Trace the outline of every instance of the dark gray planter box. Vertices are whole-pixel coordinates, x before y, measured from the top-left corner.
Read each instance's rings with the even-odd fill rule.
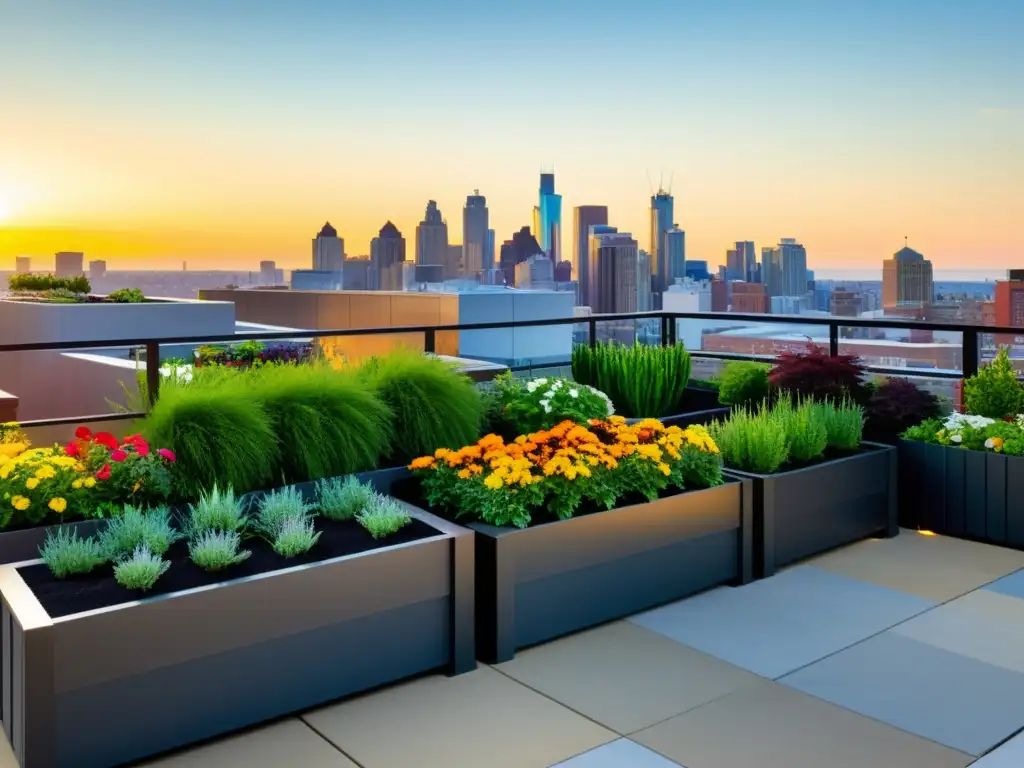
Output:
[[[762,475],[727,469],[728,475],[752,480],[754,485],[754,571],[758,578],[771,576],[780,567],[873,536],[893,537],[898,534],[897,513],[897,456],[895,447],[863,442],[864,452],[801,469],[769,475]]]
[[[667,426],[676,426],[684,428],[691,425],[706,425],[715,420],[721,420],[727,418],[731,411],[731,407],[720,404],[718,400],[718,394],[716,390],[692,387],[686,387],[686,406],[693,409],[682,413],[659,417],[654,417]],[[633,423],[639,422],[642,418],[629,418],[626,422]]]
[[[731,482],[719,487],[683,493],[660,500],[521,529],[496,527],[480,523],[469,524],[476,533],[477,645],[481,659],[495,664],[512,659],[516,650],[682,598],[717,585],[747,583],[751,577],[752,517],[752,482]]]
[[[89,536],[106,522],[99,520],[85,520],[53,525],[46,525],[10,531],[0,531],[0,565],[38,559],[40,548],[43,544],[49,532],[62,528],[76,529],[83,536]]]
[[[907,528],[988,542],[1018,548],[1024,548],[1024,458],[1015,456],[901,440],[898,444],[900,484],[900,524]]]
[[[14,565],[0,567],[0,618],[2,650],[0,720],[22,768],[103,768],[129,762],[437,668],[454,675],[475,668],[473,621],[473,536],[470,531],[413,508],[413,513],[439,530],[438,536],[385,548],[54,619],[46,613]]]

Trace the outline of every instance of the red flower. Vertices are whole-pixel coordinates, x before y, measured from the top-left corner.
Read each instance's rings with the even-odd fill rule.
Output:
[[[64,450],[67,456],[72,457],[78,457],[80,454],[79,443],[73,441],[64,446]]]
[[[105,464],[95,475],[96,479],[103,481],[109,479],[111,472],[111,468],[109,464]]]
[[[149,445],[143,437],[139,433],[125,438],[124,442],[126,446],[131,446],[137,454],[144,457],[149,455],[150,451]]]
[[[93,441],[96,443],[113,451],[119,448],[119,444],[114,436],[108,432],[101,432],[93,435]]]
[[[119,463],[125,461],[128,455],[126,452],[119,448],[112,451],[110,455],[110,459],[114,462]]]
[[[75,437],[81,440],[88,440],[92,438],[92,434],[90,429],[85,426],[81,426],[76,429],[75,433]]]
[[[176,457],[174,453],[170,450],[165,448],[161,448],[156,452],[163,458],[172,463],[176,461]]]

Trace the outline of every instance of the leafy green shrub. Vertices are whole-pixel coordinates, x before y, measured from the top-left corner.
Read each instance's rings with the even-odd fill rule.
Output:
[[[863,438],[864,424],[864,413],[863,408],[848,400],[836,404],[829,402],[815,404],[816,418],[823,424],[826,430],[828,447],[843,451],[852,451],[857,450]]]
[[[325,517],[332,520],[341,521],[352,519],[372,501],[374,494],[373,487],[350,475],[343,479],[337,478],[323,480],[317,484],[317,506],[321,514]]]
[[[286,518],[275,535],[272,545],[274,550],[283,557],[290,558],[307,553],[320,539],[321,534],[315,530],[313,520],[309,518],[293,518]]]
[[[566,379],[542,377],[523,383],[506,373],[496,378],[494,384],[484,395],[488,417],[487,430],[512,437],[548,429],[565,421],[584,424],[593,419],[605,419],[614,413],[612,402],[605,394],[591,387]]]
[[[251,552],[247,550],[240,550],[241,539],[238,533],[213,530],[208,530],[189,542],[189,552],[191,560],[199,567],[210,572],[219,571],[242,562],[251,557]]]
[[[248,524],[243,502],[229,486],[224,492],[215,484],[210,491],[201,493],[197,503],[190,505],[185,528],[189,538],[194,539],[210,532],[237,533],[244,532]]]
[[[87,294],[77,293],[66,288],[55,288],[45,292],[41,295],[50,303],[63,304],[78,304],[87,302],[88,298]]]
[[[781,398],[772,408],[771,417],[779,422],[785,430],[790,451],[790,459],[800,463],[807,463],[823,455],[828,445],[828,433],[822,417],[821,409],[816,408],[811,400],[796,404],[787,398]]]
[[[108,302],[119,303],[141,303],[145,302],[145,298],[141,290],[134,288],[121,288],[113,291],[108,294],[106,298]]]
[[[58,290],[64,290],[77,294],[88,294],[91,290],[91,286],[87,278],[83,276],[73,277],[61,277],[51,274],[35,273],[37,274],[13,274],[8,277],[8,286],[11,291],[16,293],[23,292],[40,292]]]
[[[357,514],[356,518],[360,525],[369,532],[374,539],[379,539],[393,534],[411,521],[411,517],[401,503],[389,497],[376,494],[370,504]]]
[[[746,406],[762,402],[768,398],[770,386],[768,376],[768,365],[752,362],[731,362],[725,367],[720,376],[719,399],[723,404],[734,406]]]
[[[691,369],[690,356],[682,345],[656,346],[637,344],[629,345],[599,343],[595,346],[579,345],[574,347],[572,357],[572,378],[581,384],[590,386],[608,395],[618,412],[627,417],[659,417],[673,415],[680,412]]]
[[[126,559],[114,566],[115,581],[126,589],[146,591],[152,588],[160,577],[168,570],[171,564],[141,545]]]
[[[140,547],[144,547],[157,555],[163,555],[168,551],[172,544],[181,539],[182,535],[172,527],[170,513],[168,507],[160,507],[150,510],[145,510],[131,506],[125,506],[122,514],[110,520],[99,536],[99,544],[106,558],[115,562],[127,557]]]
[[[296,487],[285,487],[265,495],[258,501],[254,527],[272,541],[289,521],[305,521],[312,518],[313,507],[306,503],[301,492]]]
[[[967,413],[997,419],[1017,415],[1024,412],[1024,390],[1017,378],[1016,371],[1008,355],[1006,347],[1003,347],[993,361],[964,382],[963,391],[964,406]]]
[[[51,530],[47,535],[43,545],[39,550],[41,559],[56,579],[63,579],[70,575],[88,573],[107,562],[99,543],[95,539],[79,537],[77,531],[59,528],[55,532]]]
[[[937,443],[937,435],[944,428],[943,419],[939,418],[932,418],[926,420],[919,424],[908,428],[899,436],[904,440],[921,442],[933,444]]]
[[[183,499],[195,498],[204,490],[213,486],[230,487],[240,493],[267,487],[280,477],[281,448],[267,411],[247,376],[215,369],[200,368],[194,371],[191,381],[166,381],[162,383],[160,396],[140,426],[140,430],[151,443],[164,446],[173,451],[177,459],[173,470],[175,488]]]
[[[714,422],[709,430],[718,446],[726,466],[744,471],[760,474],[773,474],[790,459],[790,448],[785,425],[765,405],[756,411],[744,408],[735,408],[726,420]]]
[[[688,386],[695,388],[709,389],[717,391],[720,391],[721,383],[721,379],[716,377],[708,379],[693,378],[691,377],[688,382]]]
[[[413,458],[443,448],[455,449],[474,441],[479,435],[483,413],[483,402],[473,381],[440,359],[405,350],[398,350],[384,357],[370,359],[359,370],[360,375],[392,411],[394,428],[393,458],[398,463],[407,463]]]
[[[355,373],[332,370],[328,365],[310,363],[305,365],[270,365],[235,375],[251,380],[256,397],[260,400],[281,446],[279,476],[287,484],[375,469],[390,447],[392,423],[390,410]]]

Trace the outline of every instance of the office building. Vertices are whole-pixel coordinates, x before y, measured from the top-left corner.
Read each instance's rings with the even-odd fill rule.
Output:
[[[513,287],[518,285],[517,266],[536,255],[545,255],[537,240],[531,232],[529,227],[524,227],[514,234],[511,239],[504,242],[501,247],[499,266],[502,272],[502,284]]]
[[[685,232],[676,225],[666,230],[663,235],[663,243],[665,255],[668,265],[667,285],[671,285],[677,279],[684,279],[686,275],[686,263]]]
[[[107,267],[105,260],[94,260],[89,262],[88,267],[88,276],[91,281],[102,279],[106,275]]]
[[[866,311],[864,296],[857,292],[848,290],[842,287],[837,287],[831,291],[830,304],[828,310],[832,315],[850,317],[856,317]]]
[[[439,210],[436,201],[429,200],[426,207],[424,218],[418,225],[416,229],[416,256],[415,261],[417,265],[438,265],[444,273],[449,256],[448,227]]]
[[[1024,328],[1024,270],[1008,270],[1007,280],[996,281],[993,308],[991,312],[994,325],[1006,327],[1019,327]]]
[[[269,260],[260,261],[260,277],[259,281],[261,285],[275,285],[282,284],[283,280],[279,282],[278,277],[278,272],[275,261]]]
[[[645,312],[654,311],[653,300],[653,295],[651,287],[651,280],[645,278],[651,273],[651,256],[647,251],[639,250],[637,260],[637,312]]]
[[[460,277],[477,275],[484,270],[491,270],[494,266],[492,253],[489,262],[487,257],[488,243],[489,216],[485,197],[479,194],[479,190],[474,190],[474,194],[467,196],[466,202],[463,213],[463,256],[462,261],[464,273]]]
[[[608,222],[608,206],[591,205],[577,206],[574,210],[573,255],[572,272],[579,285],[579,298],[581,305],[589,306],[590,295],[589,290],[590,279],[589,264],[591,227],[598,226],[606,226]]]
[[[312,241],[312,266],[314,271],[343,272],[345,258],[344,247],[344,240],[338,236],[337,231],[327,222]]]
[[[884,310],[924,310],[933,300],[933,275],[932,264],[921,254],[905,246],[890,259],[884,260],[883,265],[882,304]]]
[[[807,260],[805,248],[792,238],[782,238],[776,247],[762,249],[762,278],[766,285],[769,296],[783,296],[787,297],[802,296],[807,292]]]
[[[658,296],[673,282],[669,279],[670,269],[667,256],[664,252],[663,236],[665,232],[673,227],[674,219],[674,197],[660,188],[658,193],[651,197],[650,218],[650,250],[652,265],[652,289]]]
[[[742,280],[748,282],[757,282],[756,278],[758,273],[754,241],[736,241],[735,248],[727,251],[726,256],[726,262],[727,280]]]
[[[538,213],[539,225],[539,232],[538,241],[542,249],[555,264],[562,259],[561,241],[561,196],[555,192],[555,178],[554,173],[541,173],[540,178]]]
[[[406,260],[406,241],[392,221],[387,221],[380,231],[378,237],[371,240],[371,253],[372,273],[376,283],[376,290],[391,291],[403,291],[404,281],[403,265]]]
[[[526,290],[554,290],[554,268],[550,258],[545,254],[535,254],[515,266],[515,287]]]
[[[606,234],[613,234],[618,232],[616,227],[605,224],[597,224],[590,227],[588,233],[588,255],[587,259],[588,265],[586,269],[587,277],[586,283],[579,281],[579,292],[581,305],[592,307],[597,300],[597,274],[594,270],[595,256],[595,250],[598,236]]]
[[[290,288],[295,291],[340,291],[347,282],[347,274],[350,261],[346,261],[344,272],[328,270],[292,270],[290,277]]]
[[[20,256],[16,258],[16,272],[19,274],[27,274],[31,272],[31,257],[25,256]]]
[[[698,281],[706,281],[711,279],[711,275],[708,269],[708,264],[706,260],[688,260],[685,265],[686,269],[685,271],[684,280],[687,278]]]
[[[731,284],[731,311],[739,313],[746,313],[767,314],[770,307],[765,285],[760,283],[737,281]]]
[[[771,296],[770,301],[771,314],[786,315],[799,315],[804,313],[808,309],[806,296],[801,295],[791,296]]]
[[[365,291],[372,290],[375,283],[371,260],[367,257],[345,259],[343,274],[343,283],[345,290],[361,290]]]
[[[710,284],[711,302],[711,310],[715,312],[727,312],[730,302],[730,281],[718,279],[713,279]]]
[[[637,311],[638,289],[638,280],[646,278],[637,274],[639,262],[638,243],[630,233],[596,232],[591,239],[591,307],[594,313],[628,313]],[[592,227],[593,232],[599,227]]]
[[[84,254],[80,252],[59,252],[55,254],[55,274],[59,277],[77,277],[84,276],[83,262],[84,260]]]
[[[464,267],[462,259],[464,254],[462,244],[449,244],[445,264],[444,274],[446,280],[450,280],[458,278],[463,273]]]
[[[573,275],[572,262],[564,260],[554,265],[554,276],[556,283],[567,283],[573,280]]]
[[[495,233],[494,229],[488,229],[487,234],[487,240],[485,250],[484,263],[489,264],[491,269],[497,268],[496,257],[497,256],[496,252]]]

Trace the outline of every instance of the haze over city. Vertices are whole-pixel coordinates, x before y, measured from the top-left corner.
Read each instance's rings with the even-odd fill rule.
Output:
[[[640,5],[530,1],[474,7],[448,0],[423,5],[404,2],[157,2],[48,0],[10,5],[0,12],[0,65],[19,76],[4,81],[4,118],[0,122],[0,269],[11,269],[18,254],[45,260],[60,250],[77,250],[121,268],[252,268],[263,258],[286,268],[308,266],[310,240],[325,220],[335,224],[351,256],[369,254],[369,242],[388,219],[410,238],[429,198],[457,230],[466,196],[478,188],[487,200],[498,242],[530,223],[538,172],[554,168],[566,213],[581,204],[608,205],[610,221],[645,243],[650,195],[663,183],[676,197],[676,219],[687,234],[687,257],[717,263],[738,238],[769,245],[784,237],[800,238],[815,269],[871,272],[909,240],[940,272],[970,269],[972,277],[995,276],[1021,260],[1024,234],[1017,219],[1024,203],[1024,57],[1019,44],[1024,7],[1004,2],[869,2],[839,9],[805,2],[739,2],[725,7],[663,0]]]

